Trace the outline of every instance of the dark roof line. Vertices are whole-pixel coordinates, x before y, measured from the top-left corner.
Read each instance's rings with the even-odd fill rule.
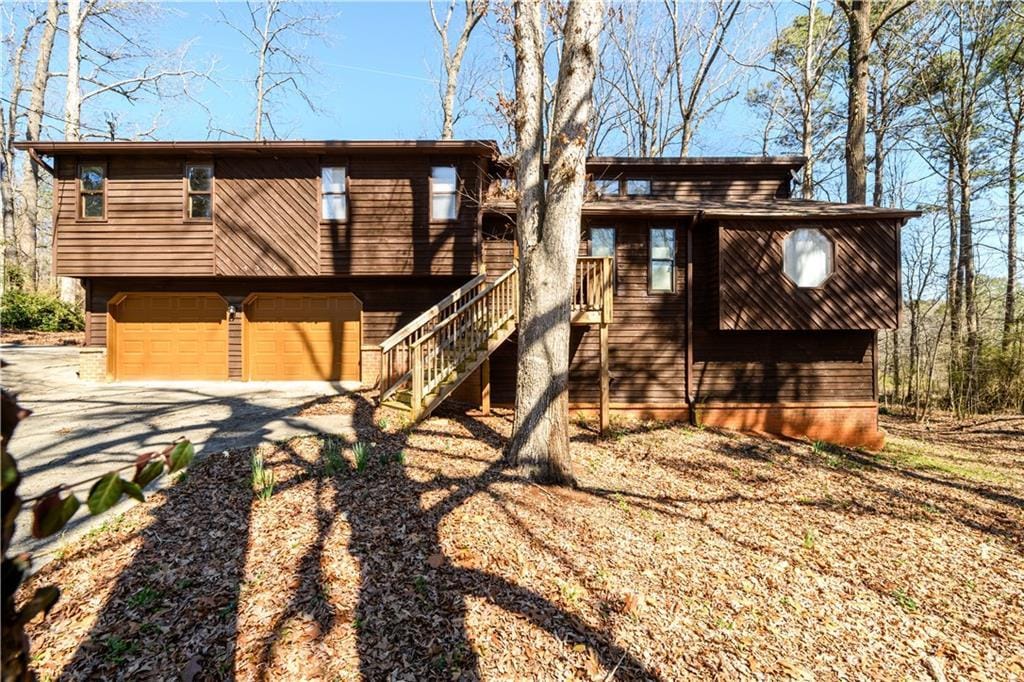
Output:
[[[802,167],[806,162],[806,157],[795,155],[786,155],[782,156],[698,156],[676,157],[590,157],[587,161],[588,165],[625,165],[656,166],[701,165],[746,166],[780,166],[796,168]]]
[[[125,141],[121,142],[101,141],[15,141],[14,148],[21,150],[33,150],[40,154],[85,153],[97,154],[138,152],[145,153],[213,153],[236,152],[261,153],[288,152],[292,153],[355,152],[412,152],[471,153],[495,158],[499,152],[495,141],[483,140],[277,140],[246,141]]]

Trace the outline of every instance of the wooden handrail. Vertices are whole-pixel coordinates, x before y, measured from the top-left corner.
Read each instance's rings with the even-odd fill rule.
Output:
[[[603,323],[611,322],[613,313],[613,259],[609,257],[579,257],[577,261],[574,291],[571,305],[573,313],[600,313]]]
[[[481,352],[487,352],[490,341],[502,327],[516,319],[518,304],[518,270],[513,267],[487,286],[450,316],[437,324],[435,328],[412,343],[409,348],[412,354],[411,371],[412,386],[411,405],[414,418],[418,418],[423,406],[423,399],[440,387],[445,380],[457,374],[461,366]]]
[[[486,282],[486,274],[481,273],[449,294],[443,299],[405,325],[379,345],[380,357],[380,391],[378,399],[383,400],[406,385],[412,376],[412,358],[410,354],[410,344],[433,329],[439,321],[447,318],[463,303],[465,298],[475,296]]]

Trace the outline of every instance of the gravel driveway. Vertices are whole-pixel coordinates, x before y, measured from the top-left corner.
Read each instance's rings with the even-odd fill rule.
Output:
[[[24,499],[56,486],[82,481],[131,463],[139,453],[161,447],[182,436],[196,444],[197,455],[258,443],[264,440],[282,440],[298,435],[321,432],[351,435],[351,420],[346,414],[301,418],[293,415],[318,398],[344,392],[342,385],[323,382],[141,382],[101,384],[84,383],[77,378],[78,347],[0,346],[0,356],[9,365],[3,369],[3,387],[18,394],[20,404],[34,413],[19,425],[10,447],[24,479],[19,490]],[[28,537],[27,514],[23,514],[14,542],[16,549],[38,552],[54,544],[55,538],[37,542]],[[80,532],[91,524],[88,514],[81,511],[64,535]],[[89,484],[75,486],[75,491],[87,491]]]

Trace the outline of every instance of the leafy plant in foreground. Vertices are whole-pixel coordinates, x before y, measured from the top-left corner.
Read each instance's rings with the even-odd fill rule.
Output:
[[[253,489],[258,499],[265,502],[271,498],[275,484],[274,472],[265,467],[265,459],[259,447],[253,451],[251,462],[252,482]]]
[[[355,466],[357,472],[363,472],[369,463],[371,452],[371,448],[369,444],[363,441],[359,441],[353,445],[352,449],[355,460]]]
[[[8,556],[18,516],[26,505],[32,503],[31,535],[39,540],[59,533],[81,508],[82,503],[74,493],[67,492],[73,485],[56,486],[35,498],[24,500],[17,493],[22,478],[7,448],[18,423],[30,415],[30,411],[20,407],[7,391],[0,391],[0,457],[2,464],[0,495],[2,502],[2,633],[0,641],[3,680],[25,680],[33,677],[29,668],[30,652],[29,641],[23,627],[39,613],[48,614],[58,599],[61,592],[54,586],[40,587],[19,609],[15,597],[31,565],[31,556],[27,553]],[[162,474],[180,471],[189,465],[194,457],[194,447],[188,440],[181,440],[160,451],[140,454],[131,467],[110,472],[96,479],[86,496],[85,505],[92,515],[102,514],[126,496],[143,501],[143,489]],[[131,479],[123,477],[132,472]]]

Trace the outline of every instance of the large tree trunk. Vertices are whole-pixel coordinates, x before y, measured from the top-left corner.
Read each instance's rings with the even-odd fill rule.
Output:
[[[962,366],[965,381],[963,397],[968,403],[968,409],[973,409],[974,376],[979,350],[979,342],[975,288],[975,272],[971,210],[972,190],[970,152],[968,148],[960,149],[958,161],[958,181],[960,188],[960,233],[958,269],[963,293],[962,298],[964,317],[967,334],[966,343],[967,357]]]
[[[59,15],[59,0],[49,0],[42,35],[39,42],[35,71],[31,87],[30,105],[26,115],[26,127],[25,140],[38,140],[40,135],[45,101],[45,95],[50,73],[50,64]],[[28,276],[36,287],[40,285],[42,278],[38,263],[38,244],[39,216],[38,193],[42,177],[39,165],[30,155],[26,155],[21,190],[24,203],[24,212],[21,250],[25,257],[25,265]]]
[[[1004,316],[1001,345],[1004,352],[1010,348],[1016,319],[1015,304],[1015,288],[1017,249],[1016,245],[1017,229],[1017,187],[1018,159],[1022,126],[1022,112],[1019,108],[1013,121],[1009,151],[1008,168],[1008,206],[1007,239],[1007,278],[1004,309]]]
[[[516,229],[519,248],[520,302],[515,417],[509,453],[514,462],[535,481],[575,484],[569,453],[568,375],[569,363],[570,306],[580,237],[581,215],[585,185],[585,161],[603,3],[598,0],[572,0],[568,6],[552,120],[549,187],[545,193],[543,178],[543,28],[540,4],[531,0],[517,0],[514,5],[516,65],[517,183],[520,195]]]
[[[65,101],[65,139],[73,141],[80,139],[81,92],[80,86],[81,36],[84,22],[92,3],[87,4],[84,12],[80,0],[68,0],[66,12],[68,16],[67,29],[67,71]],[[76,303],[79,297],[80,285],[76,279],[64,277],[58,277],[58,296],[65,302]],[[54,245],[59,235],[54,234]]]
[[[852,0],[846,13],[849,25],[849,55],[848,115],[845,146],[846,162],[847,202],[861,204],[866,203],[866,166],[865,143],[867,112],[868,64],[872,39],[871,20],[871,0]]]
[[[808,12],[808,18],[807,41],[805,47],[803,83],[803,94],[801,106],[801,132],[802,154],[806,158],[801,185],[801,199],[813,199],[814,193],[813,125],[812,115],[814,91],[813,78],[814,36],[816,11],[816,0],[810,0]]]

